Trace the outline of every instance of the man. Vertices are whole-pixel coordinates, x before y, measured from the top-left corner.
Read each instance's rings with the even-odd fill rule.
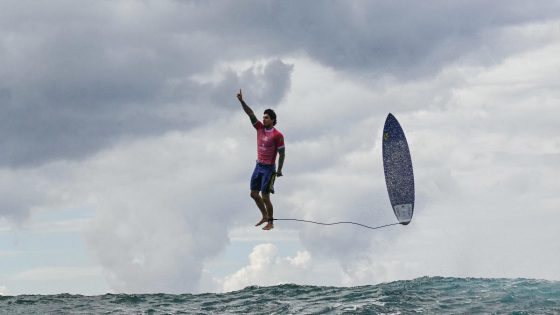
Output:
[[[269,230],[273,228],[273,206],[270,199],[270,193],[274,193],[273,185],[276,177],[282,176],[282,169],[285,156],[284,138],[282,134],[274,128],[277,122],[276,115],[274,111],[270,109],[265,110],[262,123],[258,120],[252,110],[244,101],[240,89],[237,97],[257,132],[257,158],[256,165],[251,178],[250,185],[251,192],[250,195],[254,200],[262,215],[262,219],[254,226],[259,226],[267,221],[267,225],[262,230]],[[276,172],[276,158],[279,153],[278,169]]]

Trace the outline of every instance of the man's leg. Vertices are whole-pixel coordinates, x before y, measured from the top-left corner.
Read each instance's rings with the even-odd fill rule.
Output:
[[[262,219],[254,226],[258,226],[264,223],[268,220],[266,207],[260,195],[258,190],[252,190],[250,195],[254,200],[262,215]]]
[[[263,191],[262,195],[262,199],[266,209],[267,213],[268,222],[266,226],[262,229],[266,230],[270,230],[274,227],[272,219],[273,219],[273,206],[270,199],[270,194],[268,193],[264,193]]]

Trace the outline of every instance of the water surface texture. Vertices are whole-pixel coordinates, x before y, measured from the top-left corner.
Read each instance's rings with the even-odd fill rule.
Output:
[[[184,294],[180,295],[164,294],[109,294],[97,296],[86,296],[65,294],[55,295],[38,295],[0,296],[0,314],[264,314],[461,314],[560,314],[560,282],[524,279],[488,279],[464,278],[422,277],[414,280],[355,287],[323,287],[288,284],[269,287],[252,286],[239,291],[219,294]]]

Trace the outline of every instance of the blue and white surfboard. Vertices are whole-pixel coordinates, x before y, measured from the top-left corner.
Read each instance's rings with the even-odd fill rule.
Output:
[[[415,198],[414,179],[411,157],[407,141],[404,132],[396,118],[392,114],[388,114],[385,123],[383,131],[382,149],[385,178],[391,206],[400,224],[407,225],[411,220],[413,215]]]

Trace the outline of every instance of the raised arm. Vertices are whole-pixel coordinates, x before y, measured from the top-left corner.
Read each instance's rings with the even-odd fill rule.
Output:
[[[257,119],[252,109],[247,105],[243,99],[241,90],[240,88],[238,95],[237,93],[237,97],[241,104],[245,112],[249,117],[253,126],[257,121]]]

